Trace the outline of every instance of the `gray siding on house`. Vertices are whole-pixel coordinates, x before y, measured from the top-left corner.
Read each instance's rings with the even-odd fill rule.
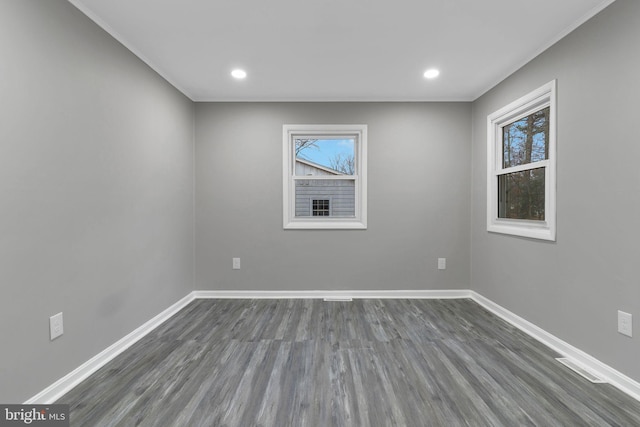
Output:
[[[308,163],[300,161],[299,159],[296,160],[295,175],[298,176],[321,175],[339,175],[339,173],[333,173],[327,170],[322,169],[314,166]]]
[[[355,217],[355,180],[328,180],[324,179],[318,180],[305,180],[296,180],[295,191],[295,217],[306,217],[313,216],[312,207],[313,200],[329,200],[330,207],[329,212],[329,216],[338,217]],[[306,160],[296,159],[295,168],[295,176],[339,176],[344,174]]]
[[[295,189],[296,197],[295,216],[312,216],[311,208],[312,200],[317,199],[326,200],[330,200],[330,216],[341,217],[355,217],[355,181],[351,180],[297,180]]]

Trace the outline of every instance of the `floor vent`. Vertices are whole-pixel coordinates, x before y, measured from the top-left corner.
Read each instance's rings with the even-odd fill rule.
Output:
[[[556,358],[556,360],[571,369],[575,372],[588,380],[593,383],[606,383],[606,381],[577,364],[576,362],[568,358]]]
[[[353,300],[352,298],[346,297],[330,297],[322,299],[326,302],[352,302]]]

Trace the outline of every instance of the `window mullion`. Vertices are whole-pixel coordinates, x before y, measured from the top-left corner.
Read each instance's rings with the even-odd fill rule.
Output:
[[[541,168],[545,168],[549,166],[549,160],[543,160],[545,161],[540,161],[532,163],[529,163],[522,165],[515,166],[507,168],[501,168],[495,171],[495,175],[503,175],[507,174],[520,172],[528,170],[536,169]]]
[[[300,180],[320,180],[318,181],[327,180],[339,180],[354,181],[358,179],[358,175],[338,175],[334,176],[330,175],[294,175],[290,177],[295,181]]]

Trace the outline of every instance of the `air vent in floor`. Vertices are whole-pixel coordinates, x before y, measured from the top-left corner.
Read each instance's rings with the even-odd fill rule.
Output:
[[[556,358],[556,360],[563,364],[591,382],[594,383],[605,383],[607,382],[584,368],[571,359],[567,358]]]

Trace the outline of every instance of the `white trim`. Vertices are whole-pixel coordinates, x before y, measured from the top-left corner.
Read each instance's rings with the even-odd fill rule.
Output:
[[[290,177],[294,180],[307,181],[311,181],[315,180],[320,181],[328,180],[341,181],[358,181],[358,175],[347,175],[343,174],[341,175],[300,175]]]
[[[283,102],[310,103],[314,102],[319,103],[325,103],[329,102],[340,103],[352,103],[357,102],[368,103],[381,102],[398,103],[402,102],[409,103],[440,102],[474,102],[478,97],[466,96],[428,96],[429,94],[424,91],[423,96],[411,97],[401,96],[403,97],[372,97],[368,98],[358,97],[344,97],[340,96],[320,97],[315,96],[301,97],[294,96],[290,97],[272,96],[265,98],[250,96],[238,98],[230,96],[216,97],[208,96],[194,99],[194,102],[229,102],[240,103]]]
[[[109,25],[97,14],[82,1],[80,0],[69,0],[69,2],[101,28],[109,34],[116,40],[159,75],[166,81],[193,102],[199,101],[188,91],[174,79],[170,77],[168,73],[163,70],[150,60],[130,43],[120,34]]]
[[[607,381],[599,377],[599,376],[575,361],[574,359],[566,357],[555,358],[557,361],[573,371],[584,378],[593,383],[607,383]]]
[[[78,384],[178,312],[195,299],[320,299],[337,300],[360,299],[464,299],[469,298],[488,310],[563,356],[571,358],[579,365],[600,377],[623,392],[640,401],[640,384],[634,380],[522,318],[476,292],[471,290],[357,290],[273,291],[232,291],[228,290],[214,291],[201,290],[192,292],[138,328],[68,374],[28,400],[23,404],[51,404],[69,391]]]
[[[194,291],[195,298],[210,299],[452,299],[471,298],[472,291],[468,290],[323,290],[301,291],[273,291],[229,290],[214,290],[210,291]]]
[[[283,124],[283,229],[367,229],[367,124],[333,125]],[[356,143],[354,148],[357,165],[355,175],[317,176],[319,177],[295,176],[295,158],[293,146],[293,140],[296,135],[330,137],[334,136],[355,137]],[[295,217],[295,181],[314,179],[322,180],[326,179],[355,181],[355,218],[329,217]]]
[[[556,131],[557,127],[556,104],[556,79],[525,95],[487,116],[487,231],[492,232],[552,241],[556,241]],[[503,174],[543,168],[545,173],[545,221],[538,221],[498,218],[498,177]],[[502,167],[502,137],[501,131],[503,127],[532,113],[549,106],[549,158],[545,160],[507,168]]]
[[[68,0],[73,5],[133,53],[177,89],[194,102],[308,102],[473,102],[482,96],[532,60],[547,50],[570,33],[614,2],[616,0],[604,0],[539,47],[536,51],[529,55],[523,60],[515,64],[475,94],[463,97],[419,97],[413,98],[405,97],[401,98],[393,97],[359,98],[355,97],[313,97],[309,98],[289,97],[272,97],[268,99],[257,97],[240,98],[231,96],[225,97],[206,96],[200,97],[190,93],[180,86],[163,71],[143,55],[118,33],[80,0]]]
[[[192,292],[154,317],[89,360],[71,372],[25,402],[23,404],[51,404],[68,392],[81,382],[152,331],[174,315],[195,299],[193,291]]]
[[[507,168],[503,168],[494,175],[498,176],[513,173],[521,172],[529,170],[542,168],[546,168],[550,166],[549,160],[542,160],[531,163],[519,165]]]
[[[303,222],[301,221],[291,222],[283,228],[290,230],[299,229],[353,229],[351,230],[360,229],[367,229],[366,225],[355,219],[350,219],[326,217],[308,217],[311,219],[307,219]]]
[[[560,354],[573,360],[579,365],[598,376],[630,396],[640,401],[640,383],[605,364],[581,350],[555,336],[513,313],[505,308],[475,292],[471,291],[471,298],[483,307],[496,315]]]
[[[26,404],[51,404],[67,393],[80,383],[163,323],[196,299],[335,299],[345,300],[350,299],[443,299],[470,298],[471,290],[407,290],[401,291],[385,290],[379,291],[193,291],[165,310],[75,369],[23,403]]]
[[[469,101],[474,101],[478,99],[526,65],[576,29],[599,13],[616,0],[604,0],[595,6],[586,13],[539,47],[536,51],[528,55],[523,59],[512,66],[496,77],[491,84],[488,85],[474,95],[468,98]]]

